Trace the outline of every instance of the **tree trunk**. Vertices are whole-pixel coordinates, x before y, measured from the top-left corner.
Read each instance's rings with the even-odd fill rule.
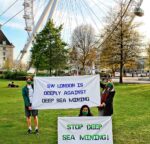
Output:
[[[122,27],[123,29],[122,22],[122,3],[121,6],[121,25],[120,23],[121,28],[120,39],[120,76],[119,83],[123,83],[123,33],[122,29],[123,31]]]
[[[149,81],[150,79],[150,64],[149,66]]]
[[[121,48],[120,62],[120,76],[119,83],[123,83],[123,44],[122,43],[123,43],[121,39]]]
[[[51,51],[51,47],[49,47],[49,76],[53,75],[52,74],[51,61],[51,55],[52,57]]]
[[[85,75],[85,63],[82,63],[82,75]]]
[[[123,72],[123,65],[121,60],[120,65],[120,76],[119,83],[123,83],[123,75],[122,70]]]

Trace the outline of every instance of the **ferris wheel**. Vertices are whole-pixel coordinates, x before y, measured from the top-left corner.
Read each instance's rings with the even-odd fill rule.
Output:
[[[21,61],[28,51],[31,46],[36,34],[37,33],[42,30],[44,26],[48,20],[53,19],[54,23],[58,26],[62,24],[63,24],[62,38],[68,43],[70,42],[70,38],[73,31],[77,26],[84,24],[89,24],[93,26],[96,32],[99,32],[101,28],[105,25],[105,23],[103,19],[111,8],[115,8],[113,7],[118,4],[116,0],[107,0],[107,2],[102,0],[24,0],[23,7],[24,5],[24,14],[23,18],[25,19],[25,23],[26,25],[25,29],[28,35],[27,41],[23,49],[20,53],[17,59]],[[132,7],[134,15],[132,16],[131,21],[131,23],[135,16],[136,15],[141,16],[144,14],[141,8],[140,7],[143,1],[144,0],[122,0],[122,2],[126,3],[127,6],[123,13],[123,15],[128,11],[129,7]],[[105,42],[117,27],[117,24],[119,24],[119,21],[118,21],[111,32],[105,36],[100,44],[100,46]]]
[[[26,25],[25,29],[27,32],[29,37],[31,37],[31,33],[34,26],[34,19],[33,10],[34,12],[33,7],[33,0],[24,0],[23,7],[24,5],[24,13],[23,18],[25,19],[25,23]]]

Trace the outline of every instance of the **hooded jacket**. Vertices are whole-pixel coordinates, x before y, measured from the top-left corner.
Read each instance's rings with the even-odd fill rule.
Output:
[[[27,85],[23,87],[22,90],[22,94],[24,101],[25,108],[26,107],[32,106],[31,105],[29,97],[29,91]],[[31,85],[33,89],[34,89],[33,85]]]

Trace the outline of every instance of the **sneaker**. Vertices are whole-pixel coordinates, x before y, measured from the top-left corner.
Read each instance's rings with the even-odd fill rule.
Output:
[[[37,134],[39,134],[39,130],[37,128],[34,133]]]
[[[27,133],[30,134],[32,133],[32,130],[30,129],[28,129]]]

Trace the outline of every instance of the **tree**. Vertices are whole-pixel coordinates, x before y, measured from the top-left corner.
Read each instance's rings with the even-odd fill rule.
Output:
[[[101,51],[100,58],[102,63],[104,61],[108,67],[114,67],[118,66],[120,71],[120,78],[119,82],[122,83],[123,83],[123,78],[122,80],[124,67],[127,64],[133,62],[131,63],[135,62],[139,54],[140,46],[142,45],[140,33],[135,29],[141,25],[136,23],[131,22],[131,14],[130,14],[127,12],[122,18],[123,12],[124,12],[126,8],[126,4],[121,0],[119,2],[118,8],[118,12],[116,14],[116,11],[111,11],[111,15],[107,16],[107,25],[104,29],[104,33],[106,34],[110,34],[110,33],[114,28],[115,24],[116,26],[116,21],[119,21],[120,19],[120,22],[117,27],[114,31],[112,35],[106,40],[101,49]]]
[[[150,44],[149,44],[146,50],[147,54],[147,63],[149,71],[149,80],[150,78]]]
[[[49,21],[41,32],[36,35],[35,40],[33,43],[33,46],[31,50],[32,54],[31,55],[31,59],[30,64],[33,64],[37,70],[38,72],[39,68],[41,70],[47,70],[49,71],[49,75],[52,75],[52,70],[56,71],[60,69],[64,69],[67,63],[67,54],[68,52],[66,48],[65,50],[66,44],[61,38],[61,35],[62,25],[58,26],[60,27],[55,27],[53,21]]]
[[[76,65],[81,66],[81,68],[84,75],[86,73],[85,68],[87,66],[91,66],[92,64],[96,59],[96,48],[94,46],[95,37],[94,34],[94,29],[89,25],[82,25],[80,26],[75,28],[75,29],[72,35],[72,50],[70,54],[70,55],[72,62],[76,63]]]
[[[13,64],[12,60],[11,62],[10,59],[6,59],[4,64],[3,68],[9,70],[12,68]]]

